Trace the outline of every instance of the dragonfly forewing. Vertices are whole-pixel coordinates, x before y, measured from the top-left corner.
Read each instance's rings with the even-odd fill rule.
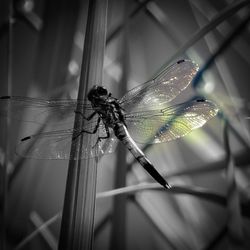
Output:
[[[167,104],[183,91],[190,83],[198,70],[198,66],[193,62],[189,60],[181,60],[170,66],[160,73],[157,77],[150,81],[132,89],[120,99],[119,103],[124,110],[128,112],[132,110],[149,110],[162,108],[167,106]]]
[[[58,100],[54,99],[50,100],[26,97],[14,96],[4,96],[0,98],[0,115],[3,117],[8,115],[11,119],[15,120],[31,122],[39,124],[43,124],[44,122],[57,123],[67,123],[70,128],[70,123],[73,124],[74,120],[75,111],[77,107],[77,103],[80,109],[90,110],[90,112],[94,112],[90,104],[87,104],[82,101],[72,100]]]

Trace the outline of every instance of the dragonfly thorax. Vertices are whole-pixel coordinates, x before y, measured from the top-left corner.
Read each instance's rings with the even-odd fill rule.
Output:
[[[91,90],[89,91],[88,95],[88,99],[91,103],[93,108],[98,115],[100,116],[102,120],[108,127],[112,127],[118,122],[125,124],[124,119],[123,112],[121,108],[117,99],[111,96],[111,93],[108,93],[107,89],[101,86],[93,86]]]

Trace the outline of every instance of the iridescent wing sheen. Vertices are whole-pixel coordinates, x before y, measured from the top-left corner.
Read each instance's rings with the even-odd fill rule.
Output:
[[[132,89],[119,100],[121,107],[127,112],[134,110],[150,110],[162,108],[167,106],[167,103],[174,99],[178,95],[189,85],[198,70],[198,66],[193,62],[189,60],[180,60],[174,64],[164,70],[157,76],[152,80]]]
[[[167,103],[174,99],[179,93],[187,87],[198,70],[197,65],[191,61],[187,60],[181,60],[166,69],[152,80],[133,89],[118,101],[125,113],[125,121],[132,138],[136,141],[142,143],[157,143],[169,141],[183,136],[196,128],[200,127],[217,113],[218,109],[213,103],[205,100],[195,100],[167,108]],[[10,113],[14,119],[39,123],[49,122],[54,131],[44,132],[30,136],[21,141],[17,149],[18,154],[26,157],[42,159],[67,159],[72,158],[70,155],[71,141],[73,146],[83,140],[83,145],[79,153],[79,158],[86,158],[100,156],[105,153],[113,152],[117,143],[117,139],[114,135],[113,131],[109,128],[111,137],[96,144],[98,136],[106,136],[105,125],[101,122],[96,134],[89,134],[81,130],[67,129],[74,127],[74,118],[76,109],[85,110],[85,116],[89,116],[93,111],[92,106],[85,101],[69,100],[46,100],[24,97],[12,96],[10,97],[0,97],[0,115],[6,115],[8,106],[10,106]],[[83,130],[89,131],[93,131],[97,123],[96,115],[93,119],[84,122]],[[74,138],[72,142],[72,135]]]
[[[143,112],[142,111],[136,112],[126,113],[126,122],[129,132],[131,136],[136,142],[140,143],[149,144],[167,142],[176,139],[185,135],[189,133],[193,130],[202,126],[209,120],[217,114],[218,110],[217,106],[213,103],[207,100],[201,99],[195,99],[187,102],[166,108],[157,110],[151,110]]]
[[[16,120],[32,122],[42,124],[45,122],[56,123],[73,123],[74,119],[75,111],[77,107],[81,110],[85,109],[91,112],[93,110],[90,104],[86,104],[84,101],[55,99],[53,100],[47,100],[27,97],[13,96],[2,96],[0,99],[0,116],[9,116],[13,119]]]

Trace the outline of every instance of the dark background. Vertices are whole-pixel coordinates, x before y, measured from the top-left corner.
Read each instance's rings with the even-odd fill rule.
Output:
[[[170,64],[181,58],[190,58],[202,67],[215,51],[249,12],[249,8],[245,7],[225,20],[196,42],[182,54],[173,58],[174,54],[201,29],[235,1],[225,0],[197,1],[199,0],[151,1],[132,17],[125,17],[138,7],[141,1],[120,1],[110,0],[108,10],[107,41],[104,65],[103,83],[115,96],[120,97],[125,93],[121,89],[129,89],[150,79],[165,63]],[[88,6],[88,1],[48,0],[33,1],[21,0],[13,2],[14,16],[11,37],[8,28],[9,1],[0,1],[0,95],[15,95],[44,98],[76,98],[80,69]],[[218,235],[218,242],[210,249],[220,249],[228,247],[235,249],[249,249],[249,214],[244,216],[240,215],[241,208],[234,206],[234,213],[228,213],[228,206],[185,194],[177,195],[154,191],[144,191],[126,199],[125,210],[121,216],[125,216],[125,228],[119,240],[124,243],[121,249],[205,249]],[[7,140],[9,151],[9,158],[7,168],[8,182],[4,182],[4,171],[1,171],[1,197],[6,199],[5,227],[6,249],[13,249],[30,233],[39,225],[62,210],[68,162],[61,160],[55,161],[28,159],[21,158],[14,153],[17,140],[38,130],[36,125],[15,121],[6,129],[6,119],[1,118],[1,137],[0,159],[3,166]],[[147,151],[147,155],[161,173],[170,176],[169,180],[171,184],[208,188],[218,194],[228,197],[228,181],[225,160],[226,155],[223,140],[223,120],[214,117],[208,124],[185,137],[169,143],[153,146]],[[249,128],[249,115],[250,25],[245,29],[216,60],[203,77],[202,92],[217,103],[239,130],[247,139]],[[235,193],[241,203],[249,204],[249,155],[236,137],[230,133],[230,143],[236,167],[233,175],[237,188]],[[106,216],[112,214],[113,198],[101,198],[96,201],[94,249],[111,249],[112,220]],[[103,157],[98,166],[97,192],[113,189],[115,169],[122,167],[117,162],[115,153]],[[55,249],[59,238],[60,226],[59,218],[43,233],[39,234],[23,247],[23,249]],[[138,164],[134,164],[127,177],[127,185],[136,184],[149,178]],[[177,99],[182,101],[193,95],[195,91],[190,87]],[[228,214],[234,215],[233,227],[228,226]],[[232,235],[226,230],[232,227],[236,232]],[[239,244],[237,236],[240,231],[243,237]],[[125,19],[128,25],[120,27]],[[131,162],[131,157],[127,156],[127,163]],[[12,82],[7,81],[11,75]],[[119,26],[121,31],[115,32]]]

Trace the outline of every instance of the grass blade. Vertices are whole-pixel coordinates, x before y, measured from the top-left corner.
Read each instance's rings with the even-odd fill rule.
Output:
[[[197,42],[204,37],[207,33],[211,31],[217,26],[225,20],[227,19],[241,9],[250,4],[250,2],[248,1],[237,1],[227,7],[221,12],[216,15],[210,22],[201,29],[196,32],[190,39],[177,50],[177,52],[172,55],[162,67],[155,75],[161,74],[159,73],[164,70],[167,65],[168,65],[174,60],[181,56],[191,47]]]

